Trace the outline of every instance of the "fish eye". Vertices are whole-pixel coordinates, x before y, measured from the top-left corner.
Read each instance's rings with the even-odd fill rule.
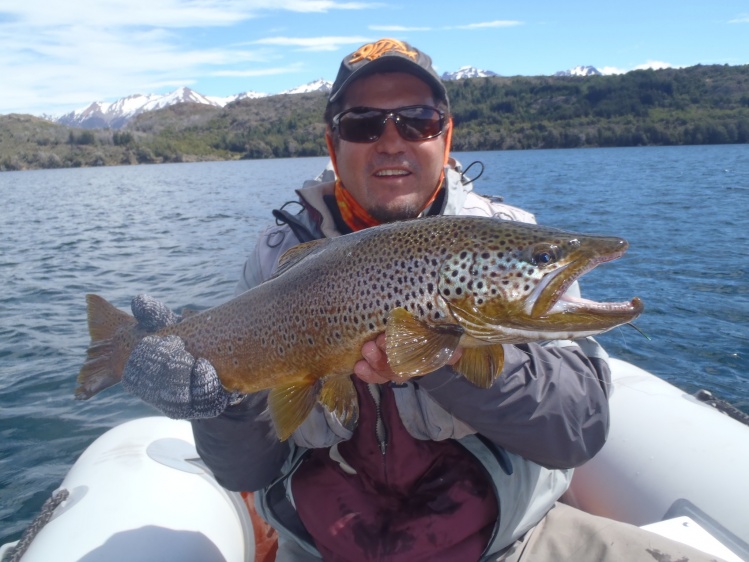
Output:
[[[558,246],[550,244],[537,244],[532,250],[529,261],[534,265],[541,267],[550,265],[558,261],[560,256],[560,250]]]

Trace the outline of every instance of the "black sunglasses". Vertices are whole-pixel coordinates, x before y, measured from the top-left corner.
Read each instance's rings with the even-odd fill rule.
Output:
[[[421,141],[437,137],[443,132],[445,121],[445,113],[437,108],[425,105],[414,105],[389,110],[366,107],[356,107],[345,110],[333,117],[333,129],[337,131],[341,139],[349,142],[362,143],[371,143],[377,141],[383,133],[388,119],[392,119],[401,137],[409,141]]]

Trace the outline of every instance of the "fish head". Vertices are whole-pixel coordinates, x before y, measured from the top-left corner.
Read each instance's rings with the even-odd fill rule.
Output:
[[[617,259],[624,254],[629,244],[622,238],[579,234],[542,226],[495,219],[464,221],[454,234],[452,249],[445,257],[439,272],[439,295],[446,307],[469,336],[488,343],[517,343],[550,339],[572,339],[600,333],[635,319],[644,309],[638,297],[626,302],[600,303],[566,294],[571,285],[584,274],[600,264]]]

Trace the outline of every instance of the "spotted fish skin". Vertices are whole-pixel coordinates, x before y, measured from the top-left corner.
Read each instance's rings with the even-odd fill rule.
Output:
[[[358,406],[350,374],[361,355],[361,346],[385,330],[389,365],[402,377],[422,375],[444,365],[458,346],[466,348],[456,369],[480,387],[489,387],[500,374],[503,362],[502,344],[564,338],[569,339],[596,334],[633,320],[643,310],[639,298],[625,303],[596,303],[580,299],[566,300],[562,295],[576,278],[600,263],[618,258],[628,247],[620,238],[576,234],[541,226],[489,218],[456,216],[427,218],[387,224],[348,235],[301,244],[281,257],[277,274],[264,283],[219,306],[185,318],[156,334],[180,336],[191,355],[208,359],[226,389],[246,393],[269,389],[269,408],[280,438],[286,439],[319,401],[348,424],[355,423]],[[77,395],[83,399],[120,380],[127,357],[143,335],[132,318],[96,296],[89,295],[89,327],[93,338],[88,360],[81,370]]]

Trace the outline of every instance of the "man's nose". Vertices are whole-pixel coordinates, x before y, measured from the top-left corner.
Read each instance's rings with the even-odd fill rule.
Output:
[[[401,151],[405,142],[406,142],[399,133],[395,120],[397,118],[393,116],[389,116],[386,121],[382,134],[378,142],[381,147],[381,150],[390,151]]]

